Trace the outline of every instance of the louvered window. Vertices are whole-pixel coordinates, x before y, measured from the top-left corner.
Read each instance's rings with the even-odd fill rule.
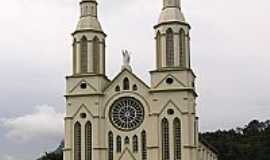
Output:
[[[85,126],[85,160],[92,160],[92,127],[91,122],[87,122]]]
[[[183,29],[181,29],[180,32],[179,36],[180,44],[179,51],[180,49],[180,66],[183,67],[185,66],[186,58],[185,53],[186,55],[185,51],[186,53],[185,49],[186,51],[185,44],[185,40],[186,42],[185,37],[185,33]]]
[[[99,40],[96,36],[93,41],[93,62],[94,60],[93,67],[94,73],[99,73],[100,67],[100,49]]]
[[[172,30],[173,29],[168,29],[166,33],[166,61],[167,67],[173,67],[174,65],[174,34]]]
[[[86,37],[83,37],[81,40],[80,45],[80,49],[81,55],[80,57],[81,73],[87,73],[88,67],[88,45]]]
[[[181,121],[177,118],[175,118],[173,123],[174,131],[174,150],[175,160],[181,160]]]
[[[74,160],[81,160],[81,126],[79,122],[77,122],[74,127]]]
[[[169,124],[167,119],[165,117],[162,121],[161,127],[162,129],[162,134],[161,132],[162,136],[162,160],[169,160],[170,158],[170,149],[169,145],[170,147],[169,140]]]
[[[156,38],[156,54],[157,64],[157,68],[160,68],[161,66],[161,55],[162,57],[161,52],[161,37],[160,32],[158,32]]]

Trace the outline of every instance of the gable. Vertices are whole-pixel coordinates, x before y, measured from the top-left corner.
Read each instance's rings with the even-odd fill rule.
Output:
[[[105,88],[104,92],[115,91],[119,88],[119,91],[127,90],[132,91],[136,91],[134,90],[141,89],[148,90],[151,88],[146,84],[139,78],[133,73],[126,69],[125,69],[119,73],[112,81],[110,85],[107,86],[107,88]],[[129,84],[129,88],[127,89],[124,88],[124,83],[127,78]]]
[[[171,74],[167,74],[169,75],[164,76],[159,83],[157,83],[154,87],[154,89],[170,89],[183,88],[187,86],[177,78]]]
[[[97,90],[94,86],[89,83],[86,79],[81,79],[81,80],[76,82],[74,87],[72,88],[68,91],[70,95],[71,94],[86,94],[95,93]]]

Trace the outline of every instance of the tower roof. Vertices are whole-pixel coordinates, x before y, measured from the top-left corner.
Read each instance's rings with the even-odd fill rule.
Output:
[[[81,16],[76,28],[76,31],[91,30],[97,31],[99,32],[103,32],[103,30],[100,23],[98,19],[97,12],[97,1],[95,0],[81,0],[80,4],[81,6]]]
[[[180,0],[164,0],[163,8],[161,13],[160,16],[158,24],[172,22],[178,21],[176,22],[185,22],[185,19],[183,14],[181,10],[180,4]]]

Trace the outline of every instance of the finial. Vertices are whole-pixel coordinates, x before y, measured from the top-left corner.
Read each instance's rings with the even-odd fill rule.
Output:
[[[130,65],[130,58],[131,60],[130,52],[127,51],[129,50],[122,50],[123,60],[122,70],[125,69],[129,69],[127,70],[132,71],[132,69]]]

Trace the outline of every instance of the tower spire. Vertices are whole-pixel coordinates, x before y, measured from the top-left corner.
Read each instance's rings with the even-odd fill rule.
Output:
[[[164,69],[168,70],[181,69],[189,69],[190,67],[189,39],[189,33],[190,27],[188,23],[186,23],[185,19],[180,7],[180,0],[163,0],[163,8],[161,12],[158,24],[154,27],[156,31],[156,52],[157,70],[161,70]]]
[[[98,4],[96,0],[81,0],[80,5],[81,11],[80,18],[75,31],[73,34],[74,39],[73,48],[73,74],[81,74],[86,75],[90,74],[95,75],[105,75],[105,41],[106,35],[104,32],[98,19],[97,8]]]

